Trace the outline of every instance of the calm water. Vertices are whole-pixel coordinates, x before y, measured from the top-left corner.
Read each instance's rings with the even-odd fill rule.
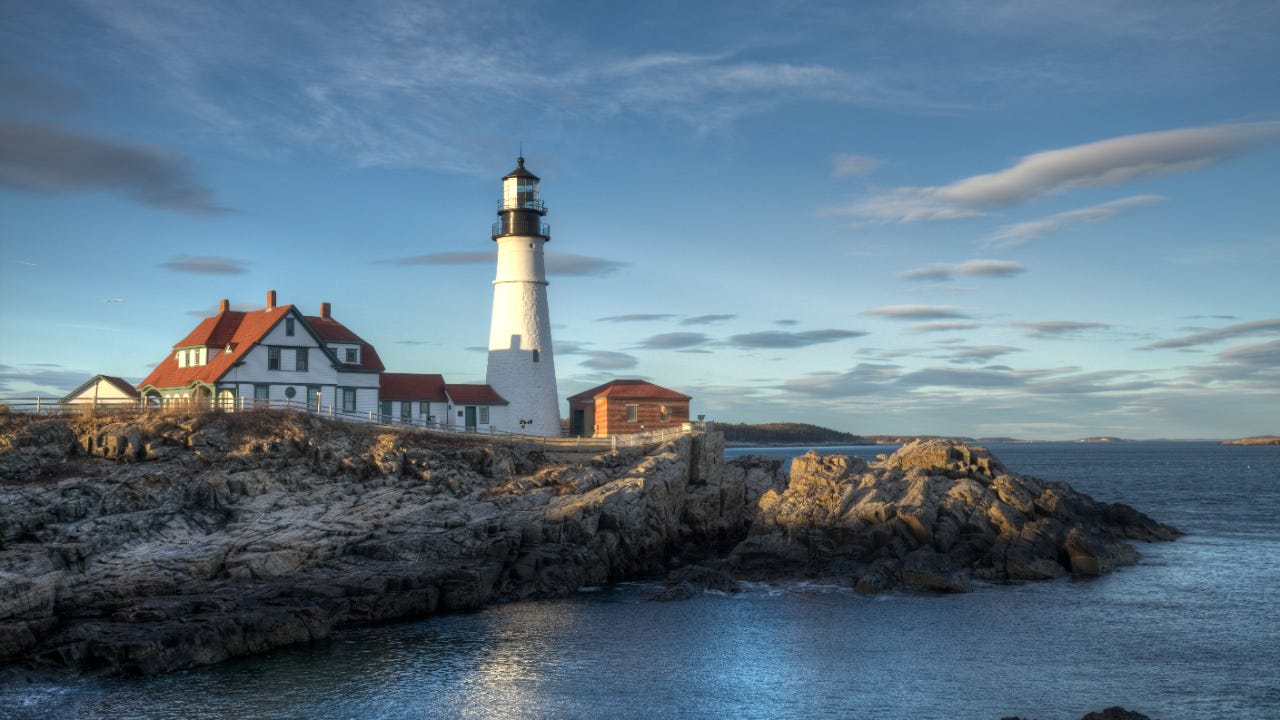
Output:
[[[648,603],[656,584],[627,584],[566,599],[499,606],[482,612],[346,633],[332,641],[149,680],[85,680],[67,684],[25,683],[0,687],[0,718],[419,718],[997,718],[1009,714],[1075,720],[1088,711],[1119,703],[1158,718],[1280,718],[1280,447],[1221,447],[1207,443],[1052,444],[989,446],[1009,467],[1026,474],[1066,481],[1100,499],[1126,502],[1190,533],[1175,543],[1142,546],[1144,563],[1099,579],[982,587],[965,596],[894,593],[866,599],[837,584],[756,585],[737,595],[710,595],[682,603]],[[841,448],[869,458],[892,447]],[[803,450],[766,450],[791,456]]]

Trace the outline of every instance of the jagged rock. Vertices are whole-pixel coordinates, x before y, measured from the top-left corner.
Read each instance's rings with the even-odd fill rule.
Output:
[[[842,456],[823,457],[812,452],[794,460],[788,485],[766,491],[759,501],[759,516],[746,539],[729,554],[732,569],[752,577],[812,575],[847,577],[858,593],[873,593],[898,585],[930,591],[966,592],[974,580],[1044,580],[1072,574],[1099,574],[1137,561],[1138,555],[1128,540],[1168,540],[1178,536],[1178,530],[1158,523],[1127,506],[1100,503],[1061,484],[1013,474],[984,448],[936,440],[913,442],[876,464]]]
[[[728,592],[740,592],[738,580],[725,571],[697,565],[689,565],[675,570],[668,576],[665,588],[651,599],[658,601],[670,601],[691,599],[707,591]]]

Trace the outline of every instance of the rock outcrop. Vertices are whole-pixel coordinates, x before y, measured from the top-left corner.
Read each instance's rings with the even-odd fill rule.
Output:
[[[875,464],[844,455],[820,456],[812,452],[793,461],[787,489],[766,491],[759,501],[759,515],[748,536],[730,555],[731,568],[747,576],[814,575],[847,577],[858,592],[871,593],[897,586],[940,592],[965,592],[975,580],[1042,580],[1073,574],[1099,574],[1139,559],[1130,541],[1172,540],[1179,531],[1154,521],[1126,505],[1099,503],[1062,483],[1044,481],[1010,472],[985,449],[944,440],[914,441]]]
[[[0,414],[0,667],[17,662],[36,667],[149,675],[328,636],[334,629],[481,607],[490,602],[569,593],[586,586],[673,573],[659,600],[687,599],[708,589],[733,592],[738,578],[844,577],[862,593],[903,586],[930,591],[965,592],[975,580],[1020,580],[1109,571],[1138,557],[1127,541],[1171,539],[1178,533],[1125,506],[1098,503],[1065,485],[1014,475],[982,448],[940,441],[914,443],[876,464],[842,455],[797,457],[789,481],[776,458],[752,457],[724,462],[722,435],[685,436],[644,454],[632,450],[571,457],[485,439],[343,424],[293,413],[245,412],[171,417],[46,419]]]
[[[680,556],[710,555],[744,537],[757,499],[777,481],[777,461],[749,461],[724,467],[722,439],[714,434],[680,438],[646,455],[612,452],[566,464],[512,445],[334,423],[307,415],[252,413],[129,420],[0,418],[0,643],[0,665],[21,659],[32,665],[146,674],[190,666],[327,636],[334,628],[476,608],[492,601],[558,594],[626,578],[663,575]]]

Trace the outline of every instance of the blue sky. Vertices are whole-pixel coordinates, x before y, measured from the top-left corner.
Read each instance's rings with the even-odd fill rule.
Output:
[[[391,371],[444,373],[451,382],[483,381],[493,268],[490,229],[500,184],[522,144],[551,212],[550,299],[562,396],[615,377],[640,376],[694,395],[694,412],[730,422],[800,421],[864,433],[930,433],[1063,439],[1102,434],[1130,437],[1220,437],[1280,432],[1280,55],[1280,8],[1273,2],[540,3],[52,1],[4,4],[0,23],[0,396],[64,393],[98,371],[137,380],[224,297],[243,307],[261,306],[268,288],[312,314],[328,300],[337,318],[374,343]]]

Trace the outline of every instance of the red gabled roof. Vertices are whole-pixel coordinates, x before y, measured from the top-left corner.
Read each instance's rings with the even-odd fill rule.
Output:
[[[496,393],[491,386],[478,384],[447,384],[445,390],[454,405],[481,404],[509,404],[506,400]]]
[[[306,316],[306,321],[321,339],[327,342],[333,342],[358,344],[362,347],[359,354],[360,362],[356,364],[343,363],[343,368],[349,370],[353,369],[379,372],[383,372],[385,367],[373,346],[366,342],[345,326],[331,317],[315,316]],[[340,362],[344,359],[344,355],[338,352],[338,358]]]
[[[206,346],[218,352],[206,365],[180,367],[172,350],[137,387],[152,386],[157,388],[184,387],[195,381],[215,383],[284,317],[294,308],[293,304],[268,309],[244,312],[227,310],[204,320],[174,348]],[[232,347],[230,352],[223,351],[228,344]]]
[[[386,400],[432,401],[447,402],[443,376],[439,374],[385,373],[380,374],[380,383],[379,398]]]
[[[598,397],[610,397],[628,399],[670,400],[690,400],[691,397],[640,379],[616,379],[568,398],[569,402],[582,401]]]

